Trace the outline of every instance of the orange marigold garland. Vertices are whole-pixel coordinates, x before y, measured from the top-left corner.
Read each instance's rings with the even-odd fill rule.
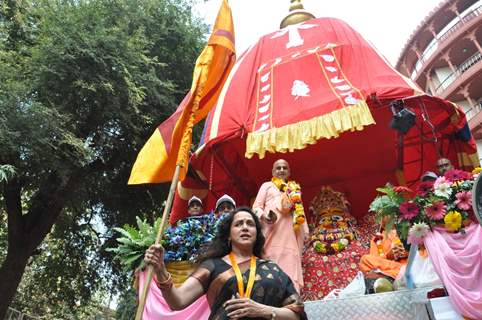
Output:
[[[301,189],[300,185],[296,182],[292,180],[286,182],[282,179],[273,176],[272,181],[278,189],[286,194],[294,210],[292,210],[293,214],[293,227],[295,231],[298,231],[303,223],[305,222],[305,215],[301,197]]]

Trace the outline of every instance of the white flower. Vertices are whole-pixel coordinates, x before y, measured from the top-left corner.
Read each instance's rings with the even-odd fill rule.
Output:
[[[445,198],[449,198],[452,193],[452,189],[450,183],[446,182],[435,185],[434,186],[434,194],[437,196]]]
[[[409,230],[409,236],[417,238],[423,238],[427,234],[429,230],[429,226],[424,222],[420,222],[418,223],[414,223],[412,226]]]
[[[345,246],[346,246],[350,243],[349,242],[347,239],[343,238],[344,239],[340,239],[340,243]]]

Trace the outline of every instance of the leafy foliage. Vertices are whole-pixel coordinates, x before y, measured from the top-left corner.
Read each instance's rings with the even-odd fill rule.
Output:
[[[111,227],[133,222],[136,215],[154,222],[154,212],[161,212],[160,203],[167,190],[166,186],[126,186],[131,166],[138,152],[157,125],[171,114],[190,86],[192,67],[205,39],[206,27],[191,15],[192,0],[122,0],[116,1],[94,0],[66,1],[40,0],[8,0],[0,3],[0,155],[2,187],[1,219],[8,215],[10,230],[0,231],[2,242],[8,232],[10,246],[0,251],[0,261],[5,262],[0,269],[0,276],[22,273],[23,269],[7,269],[7,259],[17,259],[18,266],[29,264],[14,303],[24,309],[45,305],[36,315],[53,315],[57,318],[80,318],[90,301],[95,304],[129,285],[112,253],[102,250],[114,243]],[[0,289],[0,312],[12,300],[4,285]],[[52,296],[52,303],[48,303],[43,296],[47,293]],[[9,168],[15,168],[14,176]]]
[[[115,253],[125,271],[131,271],[137,268],[141,268],[144,266],[143,259],[145,251],[155,242],[157,234],[157,230],[159,230],[161,222],[161,218],[156,219],[155,223],[152,225],[136,216],[137,228],[126,224],[123,228],[114,228],[115,231],[119,232],[122,236],[116,239],[119,244],[116,248],[107,248],[106,251]]]
[[[15,169],[13,166],[9,165],[0,165],[0,183],[2,182],[6,182],[12,178],[15,174]]]
[[[135,318],[137,307],[137,295],[134,289],[132,287],[131,289],[124,291],[120,297],[118,305],[116,311],[116,320],[131,320]]]

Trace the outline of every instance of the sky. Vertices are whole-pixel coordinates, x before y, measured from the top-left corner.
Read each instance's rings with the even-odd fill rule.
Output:
[[[323,0],[304,0],[302,2],[306,10],[318,17],[334,17],[344,20],[375,46],[391,63],[395,65],[404,46],[412,34],[422,22],[425,17],[443,1],[439,0],[338,0],[331,1]],[[235,27],[236,41],[236,47],[238,55],[263,35],[278,30],[280,22],[288,12],[290,0],[228,0],[232,10]],[[195,8],[198,14],[209,24],[213,24],[222,0],[208,0],[201,3]]]

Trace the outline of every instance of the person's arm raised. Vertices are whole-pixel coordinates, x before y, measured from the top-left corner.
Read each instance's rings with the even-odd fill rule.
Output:
[[[196,279],[190,276],[179,288],[173,287],[172,277],[165,267],[164,262],[164,248],[160,245],[153,245],[146,251],[145,260],[146,264],[153,266],[156,279],[154,280],[161,291],[164,298],[172,310],[180,310],[185,308],[191,304],[204,294],[204,289],[201,283]]]

